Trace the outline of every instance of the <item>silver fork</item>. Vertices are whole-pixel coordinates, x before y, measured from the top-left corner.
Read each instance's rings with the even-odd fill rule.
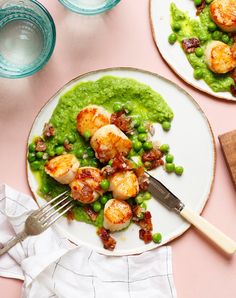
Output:
[[[51,200],[46,204],[40,208],[32,212],[27,218],[25,222],[25,226],[23,231],[19,233],[11,239],[5,244],[0,247],[0,256],[7,252],[7,251],[18,243],[22,241],[29,236],[37,235],[43,232],[73,207],[73,201],[69,195],[69,191],[66,191]],[[59,207],[56,209],[55,211],[55,207]],[[55,202],[52,206],[51,204]],[[57,212],[62,211],[59,213]]]

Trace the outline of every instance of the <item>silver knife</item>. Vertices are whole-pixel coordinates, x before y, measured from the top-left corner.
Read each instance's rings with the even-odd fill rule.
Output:
[[[149,173],[145,171],[146,175],[148,175],[150,182],[148,190],[152,193],[152,195],[166,207],[170,210],[175,212],[181,215],[187,221],[192,224],[210,240],[227,254],[233,254],[236,250],[236,242],[227,236],[222,232],[202,217],[190,209],[186,207],[184,203],[178,198],[165,186],[159,181],[155,178]]]

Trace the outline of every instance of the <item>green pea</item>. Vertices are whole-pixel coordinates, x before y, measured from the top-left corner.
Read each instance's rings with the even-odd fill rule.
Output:
[[[176,41],[177,39],[177,35],[175,33],[171,33],[168,38],[169,43],[173,45]]]
[[[134,141],[133,143],[133,147],[136,152],[138,152],[142,147],[142,143],[139,141]]]
[[[82,159],[80,163],[80,166],[83,167],[89,166],[89,162],[90,163],[88,159]]]
[[[166,162],[168,163],[172,163],[174,159],[174,156],[171,154],[167,154],[165,158]]]
[[[100,202],[99,201],[95,201],[92,205],[93,209],[95,212],[99,212],[100,211],[102,207]]]
[[[172,163],[166,163],[165,166],[166,171],[169,173],[176,171],[175,170],[175,165]]]
[[[167,144],[162,144],[160,147],[160,151],[165,154],[169,152],[169,145]]]
[[[144,200],[142,195],[140,194],[138,194],[135,198],[136,205],[137,204],[139,205],[143,203],[143,199]]]
[[[63,136],[58,136],[56,139],[58,144],[61,145],[63,145],[65,141],[65,137]]]
[[[89,165],[93,167],[97,167],[98,165],[98,164],[97,160],[93,159],[91,160],[89,160]]]
[[[94,157],[95,155],[95,154],[92,148],[87,148],[86,152],[89,157]]]
[[[195,79],[199,80],[200,79],[203,77],[203,73],[202,69],[198,68],[197,67],[194,71],[194,75],[193,73]]]
[[[29,152],[32,152],[30,153],[35,152],[36,145],[34,143],[30,143],[32,144],[29,144],[28,148]]]
[[[227,34],[223,34],[222,37],[222,41],[227,44],[229,43],[230,39],[230,38]]]
[[[91,136],[91,135],[90,131],[86,130],[83,135],[86,141],[87,140],[88,141]]]
[[[103,179],[100,184],[101,188],[104,190],[108,190],[110,185],[110,184],[109,180],[105,179]]]
[[[146,151],[148,151],[152,149],[153,147],[153,146],[152,142],[148,141],[147,141],[143,143],[143,149]]]
[[[214,22],[210,22],[208,25],[208,29],[210,32],[214,32],[217,28],[216,24]]]
[[[113,159],[111,159],[108,163],[108,165],[112,166],[113,162]]]
[[[127,114],[131,113],[133,109],[133,106],[131,102],[126,102],[124,106],[124,109]]]
[[[36,155],[37,158],[40,159],[42,158],[44,153],[42,152],[37,152]]]
[[[101,204],[105,205],[109,199],[110,198],[106,195],[104,195],[100,197],[100,200]]]
[[[132,148],[129,153],[128,156],[130,158],[134,156],[138,156],[137,155],[136,151]]]
[[[40,162],[38,161],[33,161],[30,165],[32,170],[35,171],[39,170],[40,168]]]
[[[194,4],[197,6],[201,5],[202,1],[203,0],[194,0]]]
[[[185,169],[181,166],[176,166],[175,169],[175,173],[180,176],[183,174],[184,170]]]
[[[136,117],[132,119],[134,120],[132,122],[134,127],[136,128],[140,126],[141,124],[141,118],[140,117]]]
[[[28,161],[31,162],[35,161],[36,158],[35,153],[28,153]]]
[[[142,202],[142,204],[140,206],[142,209],[147,210],[147,206],[146,202]]]
[[[177,23],[173,23],[172,25],[172,29],[175,31],[179,31],[181,29],[181,25],[180,24],[176,22]]]
[[[159,233],[154,233],[152,236],[153,243],[154,242],[159,244],[160,242],[161,244],[162,239],[162,235]]]
[[[150,200],[152,197],[151,193],[147,191],[147,192],[144,193],[143,198],[145,200]]]
[[[212,1],[213,0],[206,0],[206,4],[210,4]]]
[[[64,151],[64,147],[62,146],[57,146],[56,148],[55,146],[55,151],[56,155],[61,155]]]
[[[202,57],[204,52],[202,48],[200,47],[199,47],[195,49],[195,55],[198,57]]]
[[[146,133],[142,133],[138,135],[138,140],[142,142],[145,142],[146,141],[148,136],[147,135]]]
[[[147,129],[143,126],[139,126],[137,129],[138,133],[146,133],[147,131]]]
[[[55,155],[55,151],[53,149],[49,149],[51,150],[48,150],[48,154],[51,158],[52,157]]]
[[[41,192],[45,194],[49,193],[49,189],[48,185],[43,185],[41,188]]]
[[[77,149],[75,153],[78,158],[82,158],[85,152],[85,149],[84,148],[81,148]]]
[[[116,113],[122,110],[123,107],[121,103],[117,102],[118,103],[114,103],[113,107],[113,111]]]
[[[162,122],[162,127],[164,131],[169,131],[171,127],[171,123],[169,121],[166,121]]]
[[[73,142],[74,144],[76,140],[75,135],[71,134],[69,134],[68,137],[68,141],[73,144]]]
[[[215,40],[220,40],[222,36],[222,32],[221,32],[217,30],[212,33],[212,38]]]

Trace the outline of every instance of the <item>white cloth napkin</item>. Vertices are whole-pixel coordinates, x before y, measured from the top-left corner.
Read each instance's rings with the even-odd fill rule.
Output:
[[[139,255],[119,257],[112,257],[99,254],[86,247],[78,247],[72,244],[64,237],[58,234],[53,227],[38,236],[29,237],[23,242],[18,244],[7,253],[0,258],[0,276],[24,280],[22,293],[22,297],[33,298],[91,298],[163,298],[176,297],[176,291],[174,285],[172,273],[171,251],[170,247],[164,246],[146,253]],[[33,199],[13,189],[6,185],[0,185],[0,242],[4,243],[17,233],[23,229],[25,219],[31,210],[36,209],[37,206]]]

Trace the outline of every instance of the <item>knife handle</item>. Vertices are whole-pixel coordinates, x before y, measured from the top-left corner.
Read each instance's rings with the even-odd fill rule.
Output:
[[[183,218],[187,220],[188,222],[192,224],[209,239],[227,254],[233,254],[236,250],[236,242],[227,236],[222,232],[202,217],[186,207],[184,207],[180,212]]]

